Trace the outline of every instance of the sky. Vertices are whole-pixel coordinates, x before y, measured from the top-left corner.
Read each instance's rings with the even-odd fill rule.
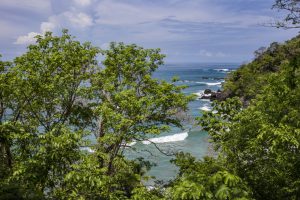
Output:
[[[166,56],[166,63],[189,62],[212,62],[216,63],[220,62],[235,63],[249,62],[253,57],[253,52],[260,47],[267,46],[272,42],[282,42],[298,35],[298,30],[284,30],[264,26],[278,18],[280,14],[277,10],[270,9],[276,0],[64,0],[0,0],[0,52],[5,60],[9,60],[24,53],[28,45],[35,42],[34,36],[50,31],[59,36],[63,28],[67,28],[71,34],[81,41],[90,41],[94,45],[106,49],[110,42],[123,42],[129,44],[134,43],[145,48],[160,48]]]

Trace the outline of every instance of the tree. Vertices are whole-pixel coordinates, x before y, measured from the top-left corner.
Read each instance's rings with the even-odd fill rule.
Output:
[[[42,194],[46,191],[51,192],[53,188],[61,186],[63,176],[70,168],[70,164],[78,161],[80,153],[80,146],[84,145],[82,140],[86,132],[86,128],[93,125],[93,121],[95,117],[92,112],[91,96],[88,92],[90,87],[88,83],[95,70],[96,62],[95,58],[99,51],[88,43],[81,44],[75,40],[64,30],[61,37],[56,37],[49,33],[37,37],[37,44],[28,46],[28,52],[21,56],[16,58],[10,68],[8,68],[2,76],[6,78],[4,82],[5,92],[3,105],[6,105],[6,109],[3,113],[3,118],[1,130],[1,135],[8,141],[8,148],[11,153],[11,173],[5,184],[14,184],[18,183],[21,188],[25,190],[24,198],[29,198],[28,195],[31,195],[31,190],[36,194]]]
[[[108,146],[105,151],[109,152],[113,152],[109,166],[115,157],[119,152],[123,152],[126,143],[143,140],[146,139],[148,134],[158,134],[162,131],[168,130],[171,125],[181,127],[181,118],[177,117],[176,114],[187,111],[187,104],[191,99],[180,92],[183,87],[178,87],[169,83],[151,78],[152,73],[163,63],[162,60],[164,56],[159,54],[159,50],[149,50],[138,47],[135,45],[128,45],[112,43],[109,50],[103,52],[106,58],[103,62],[104,68],[99,74],[99,83],[96,83],[100,92],[99,95],[101,102],[97,109],[100,117],[99,126],[99,131],[97,137],[99,142],[107,144],[112,143],[112,146]],[[114,140],[110,137],[113,136]]]
[[[6,74],[10,64],[11,63],[0,61],[0,127],[1,131],[0,140],[0,153],[1,151],[0,158],[0,177],[2,180],[11,168],[12,166],[12,160],[10,148],[9,149],[10,144],[9,137],[8,139],[4,133],[3,134],[4,130],[3,129],[5,128],[3,124],[5,120],[4,117],[6,111],[7,113],[7,107],[10,105],[7,105],[7,97],[8,99],[10,95],[9,89],[7,85],[7,74]],[[0,57],[1,59],[1,54]]]
[[[144,49],[135,45],[126,45],[122,43],[112,43],[109,50],[104,51],[87,43],[81,43],[75,40],[65,29],[60,37],[54,36],[49,32],[42,36],[37,36],[37,43],[29,46],[27,52],[21,56],[16,58],[12,64],[1,62],[0,91],[0,115],[1,175],[1,192],[0,197],[6,198],[14,193],[19,195],[18,199],[42,199],[46,198],[63,199],[127,199],[147,192],[141,181],[144,174],[149,167],[149,163],[141,159],[137,160],[127,160],[123,154],[127,143],[146,139],[149,134],[158,134],[162,131],[168,130],[171,125],[181,127],[182,118],[177,114],[187,111],[187,104],[192,98],[184,95],[181,91],[184,87],[178,87],[173,84],[151,78],[152,74],[164,61],[159,49]],[[101,66],[97,60],[101,55],[105,58]],[[160,193],[148,192],[148,196],[156,196]],[[86,152],[82,147],[90,147],[92,151]]]
[[[265,47],[261,47],[255,51],[254,54],[254,55],[256,59],[263,55],[263,53],[268,49]]]
[[[181,119],[175,115],[186,110],[188,101],[193,97],[187,97],[181,92],[182,88],[166,82],[151,78],[152,73],[162,64],[163,55],[159,54],[159,50],[144,49],[135,45],[128,45],[112,43],[109,50],[103,51],[105,58],[103,62],[104,68],[97,74],[97,78],[92,83],[101,103],[96,107],[96,112],[99,117],[98,122],[98,130],[96,134],[97,144],[94,146],[95,154],[89,156],[85,162],[74,165],[75,170],[68,175],[73,177],[80,176],[86,177],[86,180],[78,179],[79,182],[71,182],[68,190],[75,192],[79,195],[86,192],[91,195],[84,198],[89,198],[95,194],[107,199],[120,198],[125,199],[129,197],[134,193],[135,199],[138,192],[146,191],[141,183],[141,179],[145,168],[141,168],[146,162],[129,161],[124,157],[123,153],[128,143],[147,139],[149,134],[158,134],[162,131],[168,130],[169,126],[173,125],[181,127]],[[93,166],[92,170],[87,166]],[[141,191],[136,189],[141,187]]]
[[[300,28],[299,24],[300,22],[300,2],[297,0],[276,0],[276,1],[272,8],[275,9],[277,9],[286,13],[286,15],[282,21],[279,21],[274,24],[275,27],[280,28],[290,29],[291,28]]]
[[[190,155],[183,153],[179,153],[173,161],[179,168],[179,173],[175,180],[173,180],[167,189],[165,195],[166,199],[186,200],[209,199],[223,200],[232,199],[251,199],[251,191],[248,187],[246,183],[239,177],[229,172],[224,165],[221,160],[207,157],[200,161],[196,161],[196,159]]]
[[[255,199],[297,199],[300,194],[299,185],[300,181],[299,172],[299,145],[300,141],[299,132],[300,109],[299,100],[299,60],[297,54],[293,54],[287,61],[281,64],[281,71],[274,73],[267,79],[268,83],[263,89],[262,93],[256,96],[247,108],[242,108],[238,98],[230,99],[224,102],[216,102],[214,108],[214,112],[209,112],[203,115],[199,122],[202,127],[209,132],[212,141],[220,155],[225,161],[224,165],[227,169],[231,169],[235,174],[248,184],[252,191]]]

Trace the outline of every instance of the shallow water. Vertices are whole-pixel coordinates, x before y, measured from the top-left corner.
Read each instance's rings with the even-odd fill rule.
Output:
[[[200,128],[190,123],[184,125],[185,129],[183,130],[173,128],[170,132],[164,133],[153,138],[150,137],[148,141],[132,143],[131,146],[137,150],[134,151],[129,148],[126,152],[126,156],[131,159],[138,157],[142,157],[146,160],[156,163],[157,166],[153,167],[147,174],[151,176],[155,176],[159,180],[167,181],[175,177],[178,169],[169,161],[175,156],[167,156],[158,151],[154,145],[150,142],[155,142],[160,149],[171,154],[180,151],[187,152],[200,159],[207,155],[208,148],[207,137],[207,133],[200,130]],[[195,94],[200,97],[206,89],[216,90],[221,89],[222,84],[227,73],[237,68],[239,64],[220,63],[222,64],[180,64],[166,65],[160,68],[154,75],[154,77],[168,81],[171,81],[173,76],[177,76],[181,79],[175,85],[185,85],[189,86],[183,92],[186,94]],[[193,118],[201,115],[203,111],[207,111],[211,109],[210,102],[207,100],[203,100],[197,99],[189,104],[189,115]],[[153,184],[154,179],[147,182],[149,185]]]

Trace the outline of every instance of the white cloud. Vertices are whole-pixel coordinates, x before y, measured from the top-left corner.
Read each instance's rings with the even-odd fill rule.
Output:
[[[34,37],[40,34],[35,32],[32,32],[28,33],[29,34],[23,36],[19,36],[14,44],[30,44],[36,42],[36,39]]]
[[[47,31],[53,31],[57,28],[65,27],[66,28],[70,26],[71,25],[76,28],[85,28],[93,25],[93,18],[85,13],[81,12],[78,12],[78,11],[74,9],[70,11],[66,11],[57,15],[53,15],[48,18],[48,21],[44,22],[41,23],[40,29],[42,33],[45,33]]]
[[[27,35],[19,36],[14,44],[26,44],[35,42],[34,36],[39,35],[37,34],[43,35],[45,32],[50,31],[55,31],[55,29],[63,27],[67,28],[71,25],[76,28],[85,28],[93,25],[93,18],[88,15],[82,12],[77,13],[76,10],[72,10],[74,11],[67,11],[62,13],[58,15],[53,15],[49,17],[47,21],[42,22],[40,26],[40,33],[32,32],[28,33]]]
[[[69,21],[70,21],[72,25],[83,28],[88,27],[93,25],[93,18],[90,16],[82,12],[77,13],[69,11],[68,11],[64,13],[64,17],[65,15]]]
[[[56,17],[52,17],[54,16],[50,17],[48,21],[46,22],[42,22],[40,26],[40,31],[39,33],[35,32],[31,32],[26,35],[20,36],[17,39],[14,43],[15,44],[21,45],[34,43],[37,40],[34,37],[37,35],[42,35],[46,32],[49,31],[53,31],[57,26]]]
[[[228,12],[227,8],[223,4],[221,5],[214,4],[207,0],[197,1],[182,1],[166,3],[164,1],[158,4],[146,2],[136,3],[135,4],[118,1],[108,0],[103,0],[98,2],[94,8],[97,18],[95,21],[99,24],[124,26],[131,25],[136,25],[147,22],[156,22],[165,19],[172,19],[185,22],[228,24],[235,27],[248,27],[270,19],[270,16],[260,15],[256,13],[240,12]]]
[[[256,4],[250,7],[242,0],[171,0],[158,1],[138,0],[133,1],[125,0],[74,0],[63,2],[56,0],[0,0],[0,11],[4,11],[0,20],[1,27],[6,27],[0,32],[0,36],[7,43],[23,44],[34,41],[33,36],[50,31],[57,33],[63,28],[69,29],[71,33],[77,36],[82,40],[89,40],[105,49],[108,45],[103,42],[114,41],[122,41],[128,43],[135,43],[150,48],[161,47],[163,51],[178,52],[178,55],[170,54],[176,60],[183,56],[187,60],[199,57],[203,60],[229,60],[234,57],[240,60],[248,51],[252,53],[253,46],[265,46],[272,40],[282,40],[292,36],[292,33],[273,31],[255,25],[271,20],[272,13],[268,11],[261,11],[270,7],[260,5],[260,0],[255,0]],[[8,27],[8,18],[11,25]],[[16,45],[14,48],[23,48]],[[20,37],[20,33],[25,34]]]
[[[46,22],[42,22],[40,27],[41,33],[44,33],[48,31],[53,31],[56,27],[57,26],[55,22],[56,21],[51,21],[53,20]]]
[[[89,6],[91,4],[91,0],[74,0],[75,3],[80,6]]]

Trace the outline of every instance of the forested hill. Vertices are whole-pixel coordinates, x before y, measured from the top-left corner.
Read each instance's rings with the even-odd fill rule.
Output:
[[[255,52],[256,57],[253,62],[244,65],[234,72],[230,74],[225,83],[223,93],[227,93],[228,97],[225,101],[214,102],[214,107],[212,112],[205,113],[199,122],[203,129],[208,131],[215,149],[219,151],[219,156],[215,161],[220,162],[217,167],[224,167],[221,171],[226,171],[238,177],[249,189],[232,187],[225,183],[222,187],[231,188],[232,192],[236,189],[245,192],[239,194],[249,194],[246,198],[261,199],[299,199],[300,195],[300,102],[300,37],[298,36],[282,44],[272,43],[268,49],[261,48]],[[208,168],[214,166],[214,164],[209,164]],[[244,103],[244,107],[242,110],[242,103]],[[235,193],[232,198],[237,196]]]
[[[224,92],[228,97],[232,97],[236,96],[241,97],[245,104],[249,103],[249,100],[254,98],[257,94],[261,94],[263,91],[263,86],[266,86],[268,84],[268,80],[271,75],[279,72],[286,68],[286,65],[295,66],[300,62],[300,34],[296,37],[291,39],[282,44],[275,42],[271,43],[268,48],[262,47],[254,52],[255,58],[252,62],[243,65],[235,71],[231,72],[226,80],[224,84]]]

